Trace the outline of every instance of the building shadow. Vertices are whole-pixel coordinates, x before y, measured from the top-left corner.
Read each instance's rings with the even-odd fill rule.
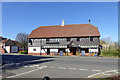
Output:
[[[15,64],[1,69],[6,70],[17,69],[27,65],[27,66],[32,65],[34,65],[35,63],[35,65],[43,63],[48,62],[54,61],[55,60],[53,59],[58,57],[47,56],[49,57],[45,56],[39,56],[25,55],[10,55],[6,54],[8,55],[1,55],[0,56],[2,56],[2,63],[5,62],[12,62]],[[48,59],[50,60],[47,60]]]
[[[6,54],[8,55],[0,55],[1,59],[2,58],[2,62],[7,61],[11,61],[15,63],[18,63],[26,61],[38,60],[52,58],[50,59],[54,58],[58,58],[57,57],[47,56],[49,57],[45,56],[39,56],[25,55],[10,55]],[[2,56],[3,57],[1,57],[1,56]]]
[[[4,70],[13,70],[21,68],[25,66],[29,66],[27,67],[32,66],[43,63],[54,61],[52,58],[51,60],[47,60],[37,61],[30,62],[17,65],[11,66],[8,67],[3,69]],[[38,67],[42,67],[40,65],[38,66],[34,66],[37,68]]]
[[[35,64],[36,65],[42,63],[54,61],[55,60],[44,60],[40,61],[35,61],[27,63],[21,64],[18,66],[13,65],[15,66],[11,66],[5,69],[2,70],[5,72],[2,72],[2,77],[5,78],[9,76],[15,75],[15,74],[8,71],[6,70],[15,70],[25,66],[30,66]],[[39,67],[38,68],[42,66],[38,66],[35,68]]]

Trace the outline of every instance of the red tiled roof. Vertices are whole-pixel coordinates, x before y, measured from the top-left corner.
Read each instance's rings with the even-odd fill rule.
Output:
[[[73,24],[71,25],[67,25],[63,26],[59,25],[51,26],[41,26],[36,29],[32,31],[28,37],[29,38],[43,38],[58,37],[78,37],[89,36],[89,24]],[[90,24],[90,36],[100,36],[100,34],[97,27],[94,26]]]

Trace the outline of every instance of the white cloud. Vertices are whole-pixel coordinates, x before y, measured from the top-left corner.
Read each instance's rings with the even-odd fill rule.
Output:
[[[111,36],[107,34],[108,35],[104,35],[103,38],[106,38],[111,37]]]

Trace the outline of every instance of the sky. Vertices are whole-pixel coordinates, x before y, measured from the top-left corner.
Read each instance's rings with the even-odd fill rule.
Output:
[[[25,33],[30,34],[32,31],[40,26],[57,25],[61,25],[63,19],[65,20],[65,24],[87,24],[90,22],[88,21],[90,18],[91,22],[90,23],[95,26],[98,27],[101,37],[101,39],[108,37],[110,37],[112,41],[118,42],[118,3],[116,2],[3,2],[2,5],[2,36],[10,39],[15,40],[16,37],[18,33]]]

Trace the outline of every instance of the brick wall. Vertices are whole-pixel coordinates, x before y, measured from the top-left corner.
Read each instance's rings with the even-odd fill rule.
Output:
[[[28,53],[28,55],[47,55],[47,53]],[[59,57],[60,53],[56,54],[54,53],[50,53],[50,56],[55,56],[56,55],[57,56],[58,55]],[[71,53],[68,53],[68,56],[73,56],[73,55],[72,51]],[[89,56],[89,53],[85,53],[85,56]],[[64,52],[63,55],[64,56],[66,56]],[[90,56],[94,56],[92,53]],[[80,55],[78,56],[81,56],[81,52]]]
[[[40,53],[28,53],[28,55],[40,55]]]

